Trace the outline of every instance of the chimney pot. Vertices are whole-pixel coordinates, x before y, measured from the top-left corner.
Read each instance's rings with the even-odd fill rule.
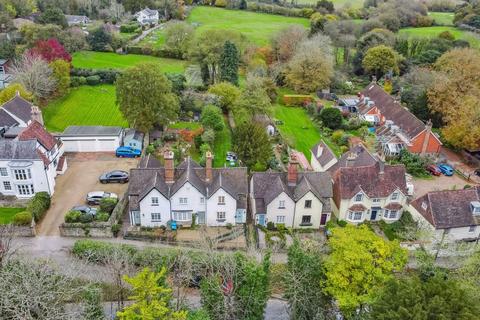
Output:
[[[173,151],[169,150],[168,150],[164,152],[165,170],[165,182],[168,183],[173,183],[174,181],[174,155]]]
[[[31,109],[31,119],[32,121],[36,121],[40,123],[42,125],[44,124],[43,119],[42,113],[39,107],[37,106],[32,106]]]
[[[297,184],[298,170],[297,165],[298,167],[298,162],[296,158],[296,156],[292,155],[290,159],[288,167],[287,180],[289,186],[294,186]]]
[[[212,180],[213,176],[212,168],[213,156],[211,152],[207,150],[206,155],[206,165],[205,169],[206,181],[209,182]]]

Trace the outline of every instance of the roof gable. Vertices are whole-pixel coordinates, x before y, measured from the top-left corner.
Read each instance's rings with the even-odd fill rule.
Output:
[[[31,120],[31,114],[32,110],[31,109],[33,105],[33,104],[23,98],[19,95],[16,95],[16,96],[4,104],[3,104],[2,108],[6,110],[9,113],[26,123]]]
[[[334,154],[330,148],[325,144],[323,140],[322,140],[310,149],[313,157],[317,160],[322,167],[326,165],[331,161],[336,158]]]
[[[48,132],[46,130],[39,122],[34,121],[18,135],[18,139],[24,141],[22,140],[27,140],[36,139],[45,149],[50,150],[58,143],[57,139],[52,135]]]

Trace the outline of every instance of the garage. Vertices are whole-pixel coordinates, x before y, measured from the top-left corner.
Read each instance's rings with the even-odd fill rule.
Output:
[[[65,130],[59,137],[62,141],[66,152],[113,152],[121,145],[123,136],[123,128],[110,126],[68,126]]]

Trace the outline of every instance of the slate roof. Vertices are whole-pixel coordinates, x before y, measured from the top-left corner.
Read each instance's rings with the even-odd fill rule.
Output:
[[[143,141],[144,135],[143,133],[137,130],[134,129],[130,129],[126,132],[124,140],[125,139],[134,139],[139,141]]]
[[[9,113],[2,109],[0,109],[0,127],[9,127],[17,125],[19,125],[19,124]]]
[[[322,167],[324,166],[334,159],[336,159],[335,155],[329,147],[322,140],[310,149],[313,157],[319,162]]]
[[[16,96],[7,102],[2,106],[3,109],[17,117],[26,123],[31,120],[31,109],[33,105],[28,101],[24,99],[21,96],[17,95]]]
[[[425,129],[425,124],[419,119],[399,103],[381,87],[375,83],[371,83],[367,88],[362,91],[363,95],[371,100],[385,118],[392,121],[411,139],[415,137]],[[361,113],[366,113],[371,108],[362,101],[361,100],[357,106]]]
[[[322,172],[298,172],[297,183],[295,186],[289,186],[287,180],[287,172],[274,172],[268,171],[266,172],[258,172],[252,174],[253,186],[251,192],[253,192],[253,197],[256,201],[257,212],[265,212],[265,208],[279,195],[284,192],[295,201],[297,201],[310,191],[323,203],[323,212],[331,212],[330,199],[333,195],[331,179],[328,173]],[[257,204],[258,199],[264,204]]]
[[[358,167],[343,167],[338,169],[333,176],[334,184],[334,197],[335,203],[339,206],[341,199],[350,199],[355,195],[361,191],[366,194],[369,198],[382,198],[386,197],[399,188],[402,193],[407,194],[407,190],[405,174],[405,167],[402,165],[384,165],[384,171],[381,175],[380,163],[376,163],[375,165]]]
[[[366,147],[362,144],[358,144],[353,146],[350,150],[342,155],[334,165],[327,170],[329,172],[333,175],[339,168],[346,167],[362,167],[375,165],[377,162],[377,158],[370,153]],[[352,154],[356,156],[353,160]]]
[[[142,157],[138,166],[138,168],[159,168],[161,167],[161,163],[157,158],[150,154],[146,155],[147,156]]]
[[[130,210],[138,209],[138,202],[154,188],[168,199],[172,196],[187,182],[191,184],[202,194],[207,198],[211,197],[218,189],[222,188],[238,201],[236,202],[246,207],[246,196],[248,192],[247,172],[247,168],[212,168],[212,180],[208,182],[205,179],[205,168],[201,166],[190,158],[188,158],[175,168],[175,180],[173,184],[165,184],[165,167],[153,167],[155,164],[148,168],[148,164],[151,160],[142,160],[139,168],[130,170],[130,176],[129,192],[130,200]]]
[[[44,148],[51,151],[58,142],[58,141],[55,137],[48,132],[46,130],[38,121],[32,121],[32,123],[19,134],[18,137],[19,140],[29,140],[36,139]]]
[[[480,187],[478,186],[468,189],[437,191],[430,192],[423,196],[411,202],[411,204],[429,223],[437,229],[444,229],[480,225],[480,216],[474,216],[471,210],[470,203],[473,201],[480,201]],[[426,210],[422,206],[423,202],[426,206]]]
[[[0,139],[0,159],[5,160],[37,160],[41,159],[36,147],[36,140],[28,140],[24,141],[5,139]]]
[[[64,131],[61,136],[119,136],[124,128],[113,126],[68,126]]]

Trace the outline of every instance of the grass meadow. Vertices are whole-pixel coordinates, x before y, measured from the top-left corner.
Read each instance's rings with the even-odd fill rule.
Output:
[[[97,86],[81,86],[73,89],[65,96],[51,102],[48,106],[43,109],[43,115],[46,126],[49,131],[57,132],[61,132],[70,125],[95,125],[118,126],[126,127],[128,124],[119,110],[115,102],[115,87],[112,85],[99,85]]]
[[[110,52],[81,51],[73,54],[72,59],[72,63],[75,68],[106,69],[108,68],[119,69],[127,68],[142,62],[154,62],[160,64],[162,71],[168,73],[180,73],[184,71],[186,62],[181,60],[155,57],[145,55],[127,54],[123,55]]]
[[[434,26],[432,27],[410,28],[399,29],[399,34],[407,35],[413,37],[427,37],[429,38],[438,37],[439,34],[445,31],[449,31],[456,39],[460,39],[468,41],[472,47],[476,48],[480,48],[480,36],[470,32],[459,29],[455,27],[443,26]]]
[[[454,13],[450,12],[429,12],[429,16],[433,17],[434,18],[434,22],[436,25],[449,26],[453,26],[453,23]]]
[[[25,211],[25,208],[10,208],[4,207],[6,208],[0,208],[0,225],[3,225],[8,224],[13,222],[13,219],[16,213],[20,212]]]

